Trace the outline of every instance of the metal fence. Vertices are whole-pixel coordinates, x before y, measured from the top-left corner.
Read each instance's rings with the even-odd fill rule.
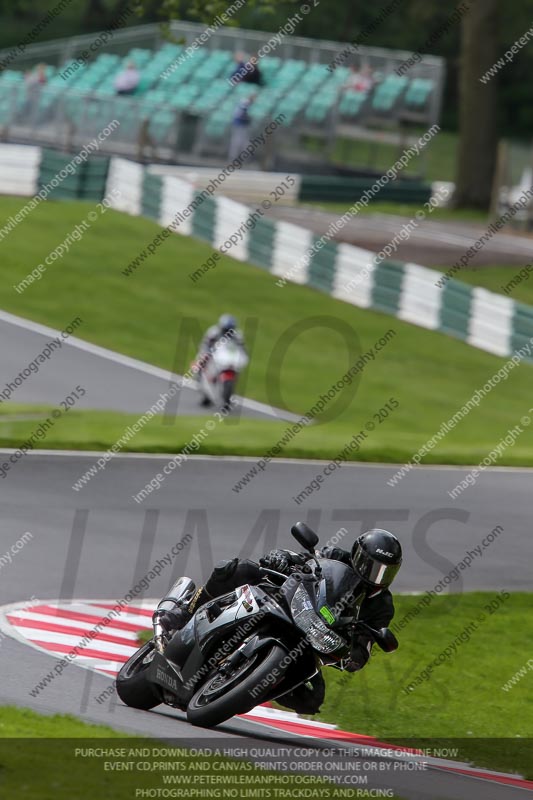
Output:
[[[215,138],[208,133],[206,116],[177,110],[172,112],[172,124],[167,125],[164,132],[156,131],[139,97],[100,97],[97,92],[81,95],[73,88],[42,87],[30,91],[20,84],[7,85],[4,81],[0,86],[0,101],[3,105],[0,135],[4,141],[32,143],[68,149],[79,147],[111,119],[119,119],[121,126],[101,149],[108,154],[121,154],[140,159],[170,161],[197,161],[222,158],[227,153],[227,136]],[[342,121],[337,103],[320,123],[307,122],[303,115],[276,135],[274,159],[273,141],[268,153],[263,154],[263,167],[272,168],[285,159],[302,158],[316,165],[327,160],[327,153],[331,153],[338,135],[356,139],[365,139],[374,135],[371,129]],[[430,78],[435,86],[429,105],[418,114],[406,115],[401,119],[372,119],[371,126],[386,130],[391,141],[409,142],[405,132],[407,124],[428,127],[440,117],[445,68],[443,59],[426,55],[408,71],[410,78]],[[31,45],[9,67],[25,71],[41,61],[58,68],[79,56],[98,38],[99,33]],[[272,54],[282,59],[300,59],[310,64],[329,64],[345,50],[346,44],[285,35]],[[127,28],[114,32],[101,51],[126,56],[133,47],[157,51],[167,40],[158,24],[152,24]],[[235,52],[255,53],[269,40],[271,33],[221,27],[213,32],[204,46],[207,50],[219,49]],[[410,53],[360,46],[356,56],[347,57],[345,65],[355,62],[367,64],[375,71],[390,75],[409,57]],[[175,21],[170,26],[171,37],[187,47],[207,29],[203,24]],[[313,136],[322,144],[315,151],[304,153],[301,142]],[[169,113],[168,107],[154,105],[153,112]],[[0,51],[0,63],[9,51]],[[259,131],[263,121],[257,120],[255,126]]]

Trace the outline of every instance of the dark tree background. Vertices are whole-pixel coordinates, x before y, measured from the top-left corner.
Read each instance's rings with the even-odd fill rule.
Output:
[[[461,57],[459,76],[459,134],[456,188],[454,200],[455,207],[474,207],[485,209],[489,206],[496,163],[498,140],[498,76],[493,77],[488,83],[483,83],[478,79],[499,59],[499,0],[471,0],[471,9],[462,22]]]

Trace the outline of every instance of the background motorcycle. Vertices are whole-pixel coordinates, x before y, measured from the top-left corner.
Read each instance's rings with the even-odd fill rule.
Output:
[[[205,365],[200,374],[200,386],[204,396],[214,405],[229,409],[232,396],[234,394],[239,373],[247,366],[249,359],[242,346],[230,340],[219,342],[209,355]]]
[[[188,720],[194,724],[207,727],[221,723],[236,714],[246,713],[260,703],[281,697],[314,676],[324,664],[342,669],[350,655],[350,642],[344,636],[347,626],[352,634],[366,633],[386,652],[394,651],[399,644],[389,628],[375,630],[353,617],[353,609],[363,598],[364,592],[354,571],[341,562],[317,557],[314,551],[319,538],[303,523],[298,523],[290,529],[300,545],[311,554],[305,565],[294,568],[290,576],[262,567],[265,581],[258,585],[245,585],[202,606],[185,627],[167,639],[159,623],[154,622],[154,638],[138,650],[120,670],[116,686],[119,697],[129,706],[147,710],[163,703],[186,711]],[[187,578],[180,578],[173,588],[172,598],[185,601],[191,598],[195,590],[194,582]]]

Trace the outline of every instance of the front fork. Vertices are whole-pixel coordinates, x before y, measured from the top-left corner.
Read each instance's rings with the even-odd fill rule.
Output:
[[[153,627],[154,635],[153,640],[155,649],[161,654],[165,653],[164,652],[166,642],[165,637],[164,631],[159,621],[159,616],[156,610],[153,616]]]
[[[158,652],[163,653],[166,645],[166,634],[160,622],[161,613],[167,611],[174,611],[176,606],[189,602],[192,598],[196,589],[195,583],[189,577],[180,577],[173,585],[166,596],[159,603],[156,610],[153,615],[152,620],[154,635],[154,646]]]

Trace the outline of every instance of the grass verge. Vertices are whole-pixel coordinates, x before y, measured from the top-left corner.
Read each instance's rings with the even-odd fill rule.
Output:
[[[280,455],[329,458],[335,456],[368,422],[375,427],[349,457],[361,460],[403,461],[410,457],[505,361],[435,332],[420,329],[389,316],[348,305],[312,289],[292,284],[279,288],[272,274],[222,256],[216,267],[195,284],[187,276],[211,254],[210,246],[178,235],[169,239],[128,278],[121,271],[150,242],[159,229],[154,222],[108,211],[36,282],[20,295],[12,288],[87,215],[91,203],[43,203],[3,241],[3,281],[0,290],[1,308],[62,330],[77,315],[83,320],[75,335],[170,370],[187,371],[202,332],[224,311],[232,310],[243,323],[251,351],[251,364],[238,389],[245,395],[304,414],[341,378],[361,352],[369,351],[390,330],[389,340],[343,393],[328,404],[322,423],[301,431]],[[423,459],[435,463],[471,463],[485,456],[530,407],[531,367],[522,364]],[[107,448],[131,420],[131,415],[72,411],[60,418],[37,447]],[[237,425],[222,422],[202,443],[200,453],[259,455],[273,446],[287,426],[283,423],[243,420]],[[182,417],[171,428],[155,421],[130,441],[131,450],[161,450],[174,452],[197,431],[203,419]],[[1,418],[0,443],[7,447],[23,441],[35,430],[35,421]],[[514,447],[505,449],[501,464],[532,464],[533,438],[527,429]],[[6,217],[17,212],[23,201],[1,198],[0,210]],[[400,406],[387,416],[379,412],[393,396]]]
[[[496,770],[516,772],[532,780],[531,742],[533,738],[533,696],[531,691],[532,671],[507,691],[502,688],[529,659],[524,645],[533,635],[533,620],[530,613],[532,594],[514,593],[506,600],[497,601],[497,593],[477,592],[436,597],[396,633],[401,646],[394,654],[384,654],[375,646],[370,664],[361,673],[350,675],[325,669],[328,692],[320,716],[324,721],[334,722],[341,728],[368,734],[387,741],[412,745],[415,738],[419,747],[449,746],[459,748],[458,759]],[[421,600],[416,596],[396,596],[393,629]],[[417,683],[416,677],[463,633],[463,639],[451,656],[434,668],[427,678]],[[474,622],[478,629],[469,627]]]

